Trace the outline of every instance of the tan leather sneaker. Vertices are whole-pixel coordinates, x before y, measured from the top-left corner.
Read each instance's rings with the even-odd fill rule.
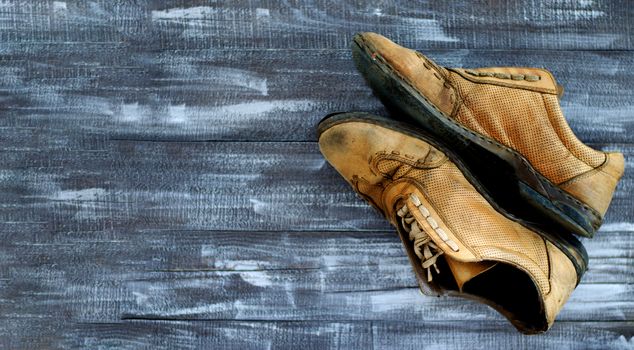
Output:
[[[408,254],[423,293],[430,295],[448,294],[477,300],[491,306],[509,319],[516,328],[525,333],[539,333],[548,329],[575,287],[586,268],[587,256],[584,247],[571,235],[563,235],[572,240],[562,240],[558,234],[533,231],[501,214],[500,209],[489,203],[478,191],[479,184],[471,178],[460,163],[456,163],[452,154],[419,134],[410,126],[387,119],[360,113],[345,113],[328,116],[319,125],[319,140],[320,150],[328,161],[350,184],[358,193],[380,211],[396,227]]]
[[[375,33],[361,33],[354,36],[353,55],[356,65],[374,91],[388,107],[420,126],[423,131],[455,152],[475,176],[485,179],[484,186],[496,202],[513,214],[528,221],[559,225],[576,234],[591,238],[600,225],[624,168],[623,154],[617,153],[604,153],[584,145],[572,132],[561,111],[558,98],[563,90],[548,71],[536,68],[502,67],[467,69],[441,67],[418,52],[402,47]]]

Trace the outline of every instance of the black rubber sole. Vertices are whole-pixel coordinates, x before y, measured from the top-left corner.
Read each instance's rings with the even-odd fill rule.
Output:
[[[352,45],[353,58],[358,69],[379,98],[395,115],[417,125],[420,133],[426,134],[456,154],[495,202],[514,216],[528,223],[543,227],[557,227],[582,237],[592,237],[602,222],[601,216],[594,210],[557,187],[535,170],[525,158],[515,151],[493,140],[465,128],[442,113],[390,67],[360,35],[356,35]]]
[[[425,134],[421,129],[414,125],[362,112],[350,112],[348,113],[334,113],[323,118],[318,125],[317,131],[319,136],[326,130],[336,125],[351,122],[362,122],[377,125],[423,141],[430,144],[445,154],[461,171],[465,177],[496,210],[506,217],[521,224],[550,242],[562,251],[572,262],[577,273],[577,284],[587,269],[588,263],[588,257],[585,248],[579,240],[561,227],[547,227],[533,222],[529,222],[507,210],[494,200],[486,184],[482,182],[480,177],[476,177],[460,156],[451,149]],[[516,197],[516,200],[524,200],[523,197]]]

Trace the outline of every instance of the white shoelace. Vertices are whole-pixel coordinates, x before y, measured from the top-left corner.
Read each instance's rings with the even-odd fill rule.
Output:
[[[413,241],[415,254],[421,259],[422,267],[427,270],[427,279],[430,283],[433,279],[431,268],[433,267],[438,275],[440,271],[436,263],[439,256],[445,253],[434,243],[429,235],[425,233],[414,217],[409,211],[408,207],[405,205],[396,213],[401,218],[401,222],[403,227],[409,234],[410,241]]]

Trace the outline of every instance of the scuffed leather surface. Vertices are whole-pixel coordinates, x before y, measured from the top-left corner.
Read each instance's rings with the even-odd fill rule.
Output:
[[[467,128],[496,141],[518,152],[541,174],[557,186],[583,174],[587,174],[585,179],[562,189],[598,213],[604,214],[613,194],[616,184],[622,173],[615,175],[617,181],[606,181],[600,172],[592,172],[606,162],[606,155],[583,144],[574,134],[563,116],[558,97],[564,92],[551,73],[545,69],[528,67],[491,67],[467,69],[441,67],[420,53],[401,46],[378,34],[372,33],[362,33],[363,42],[400,77],[407,82],[446,116],[454,119]],[[477,76],[467,71],[495,73],[505,77],[504,79],[494,76]],[[512,75],[540,77],[534,81],[512,79]],[[602,189],[594,190],[598,186]]]
[[[359,35],[372,52],[373,59],[380,59],[385,61],[397,73],[403,78],[407,80],[441,111],[447,114],[451,114],[456,102],[456,94],[453,88],[446,83],[446,70],[433,62],[414,50],[403,47],[376,33],[363,33]]]
[[[472,263],[494,261],[507,263],[527,273],[537,286],[543,299],[546,319],[551,324],[568,296],[576,286],[577,278],[573,265],[564,254],[537,234],[500,214],[477,192],[456,166],[438,150],[425,142],[378,125],[355,121],[335,125],[322,133],[319,140],[320,150],[331,165],[366,199],[375,205],[394,224],[396,204],[406,202],[409,195],[414,192],[430,211],[438,224],[460,248],[459,252],[448,249],[432,228],[427,226],[423,229],[449,257],[459,262]],[[417,221],[427,225],[425,219],[415,208],[408,204]],[[424,282],[420,269],[415,269],[419,281]],[[473,269],[475,275],[484,269]],[[461,276],[461,284],[469,277]],[[556,273],[553,272],[553,264],[557,265]]]
[[[468,80],[475,83],[485,84],[489,84],[540,92],[549,94],[558,95],[558,89],[555,79],[551,73],[545,69],[528,67],[487,67],[485,68],[462,69],[460,68],[449,68],[449,70],[460,75],[464,79]],[[494,77],[482,76],[476,76],[467,73],[467,69],[477,72],[491,72],[512,75],[532,75],[541,78],[536,81],[506,79],[502,79]]]

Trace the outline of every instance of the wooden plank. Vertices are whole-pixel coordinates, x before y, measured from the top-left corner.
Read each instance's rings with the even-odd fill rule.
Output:
[[[8,327],[0,330],[0,345],[9,349],[32,348],[68,349],[73,348],[101,348],[136,349],[141,348],[164,349],[198,349],[202,348],[225,349],[287,349],[296,348],[321,350],[326,349],[417,349],[424,348],[463,349],[467,346],[473,349],[546,349],[550,348],[579,349],[633,349],[632,322],[557,322],[547,334],[538,336],[525,336],[518,333],[508,324],[497,321],[467,321],[442,323],[420,320],[410,320],[406,322],[373,321],[369,322],[338,322],[328,321],[312,322],[277,322],[153,321],[134,321],[107,323],[52,323],[46,320],[12,320]]]
[[[0,0],[0,253],[0,348],[310,348],[550,348],[634,348],[634,223],[632,207],[634,136],[632,85],[634,10],[627,0],[565,2],[511,0],[504,4],[425,1],[414,5],[406,1],[336,3],[318,0],[280,4],[275,1],[96,1]],[[421,50],[448,66],[536,65],[550,68],[567,90],[561,104],[572,126],[584,141],[626,152],[628,167],[604,226],[595,240],[586,240],[591,267],[551,331],[543,337],[525,337],[517,334],[501,316],[483,305],[458,299],[421,297],[398,239],[383,219],[360,200],[318,153],[314,126],[323,114],[354,109],[385,113],[353,68],[348,49],[352,33],[363,30],[379,31],[405,45]]]
[[[137,264],[132,262],[135,256],[143,263],[140,272],[237,271],[302,270],[318,271],[332,275],[352,275],[337,278],[341,291],[353,290],[358,283],[363,283],[366,290],[417,286],[410,272],[410,266],[395,232],[391,230],[383,232],[360,231],[342,232],[283,232],[146,230],[142,231],[118,231],[67,232],[63,234],[52,234],[40,231],[20,232],[4,235],[3,264],[28,273],[46,261],[45,257],[54,257],[59,267],[89,270],[91,266],[73,266],[79,260],[88,263],[101,260],[107,255],[110,262],[106,264],[113,274],[120,271],[138,271]],[[584,241],[590,257],[590,268],[583,279],[583,283],[634,283],[634,271],[630,268],[634,257],[634,231],[615,231],[602,234],[593,239]],[[338,290],[334,284],[325,288],[330,291]],[[155,256],[161,256],[161,260],[155,260]],[[13,272],[15,278],[21,276]]]
[[[0,250],[3,268],[0,272],[0,314],[7,318],[56,318],[62,315],[71,320],[87,322],[110,322],[122,319],[304,320],[392,320],[405,321],[415,319],[436,320],[440,323],[463,320],[502,320],[501,316],[484,305],[456,298],[433,298],[420,296],[409,263],[394,232],[263,232],[153,231],[105,231],[78,233],[69,232],[52,235],[40,232],[5,235]],[[591,268],[559,316],[563,320],[626,321],[634,317],[633,232],[615,232],[588,242]]]
[[[382,106],[356,72],[347,50],[260,50],[232,51],[209,49],[203,46],[189,50],[146,51],[143,47],[79,47],[43,51],[0,55],[0,110],[3,114],[0,128],[7,137],[0,140],[0,147],[25,148],[46,147],[79,148],[100,140],[123,139],[198,141],[204,140],[293,141],[316,140],[315,125],[325,114],[338,111],[362,110],[385,114]],[[424,50],[444,65],[465,67],[507,65],[548,67],[567,89],[562,102],[564,112],[574,129],[585,142],[609,143],[634,141],[634,119],[632,115],[634,91],[633,52],[542,51]]]
[[[0,38],[6,51],[41,49],[49,45],[61,44],[68,46],[89,44],[94,45],[112,44],[146,46],[155,50],[170,49],[186,49],[203,46],[237,50],[254,48],[277,49],[346,49],[354,32],[371,30],[387,34],[409,46],[441,48],[472,48],[505,49],[509,48],[578,50],[583,49],[632,49],[632,8],[627,0],[565,2],[511,0],[500,4],[491,3],[475,4],[466,0],[449,2],[427,1],[412,3],[404,0],[373,3],[355,2],[332,2],[324,0],[293,2],[282,5],[275,1],[220,1],[211,3],[204,0],[115,2],[104,0],[87,3],[66,1],[31,1],[7,0],[0,10]]]
[[[507,324],[498,324],[488,321],[474,321],[443,324],[434,322],[378,323],[374,326],[374,346],[378,349],[418,349],[422,348],[461,349],[467,348],[472,349],[632,349],[634,345],[633,323],[629,322],[603,323],[581,322],[556,322],[551,330],[546,334],[534,336],[525,336],[518,333]]]
[[[0,213],[0,232],[9,233],[34,231],[69,232],[112,230],[189,230],[296,231],[313,230],[340,231],[363,230],[390,230],[387,222],[354,193],[347,183],[326,163],[315,143],[259,142],[218,143],[148,142],[121,141],[104,143],[99,139],[93,144],[91,140],[87,144],[88,151],[56,149],[16,150],[0,150],[1,191],[4,195],[0,200],[4,208]],[[626,171],[606,217],[603,229],[607,232],[616,230],[631,231],[634,218],[631,205],[634,176],[631,171]],[[626,153],[628,170],[634,162],[634,146],[628,145],[598,146],[615,149]]]
[[[107,323],[66,323],[61,326],[38,321],[12,320],[9,328],[12,332],[0,330],[0,348],[4,345],[10,349],[23,348],[72,349],[76,348],[161,349],[276,349],[296,347],[319,350],[326,349],[368,349],[372,347],[372,323],[336,322],[158,322],[142,321]],[[28,324],[29,330],[18,327]]]

